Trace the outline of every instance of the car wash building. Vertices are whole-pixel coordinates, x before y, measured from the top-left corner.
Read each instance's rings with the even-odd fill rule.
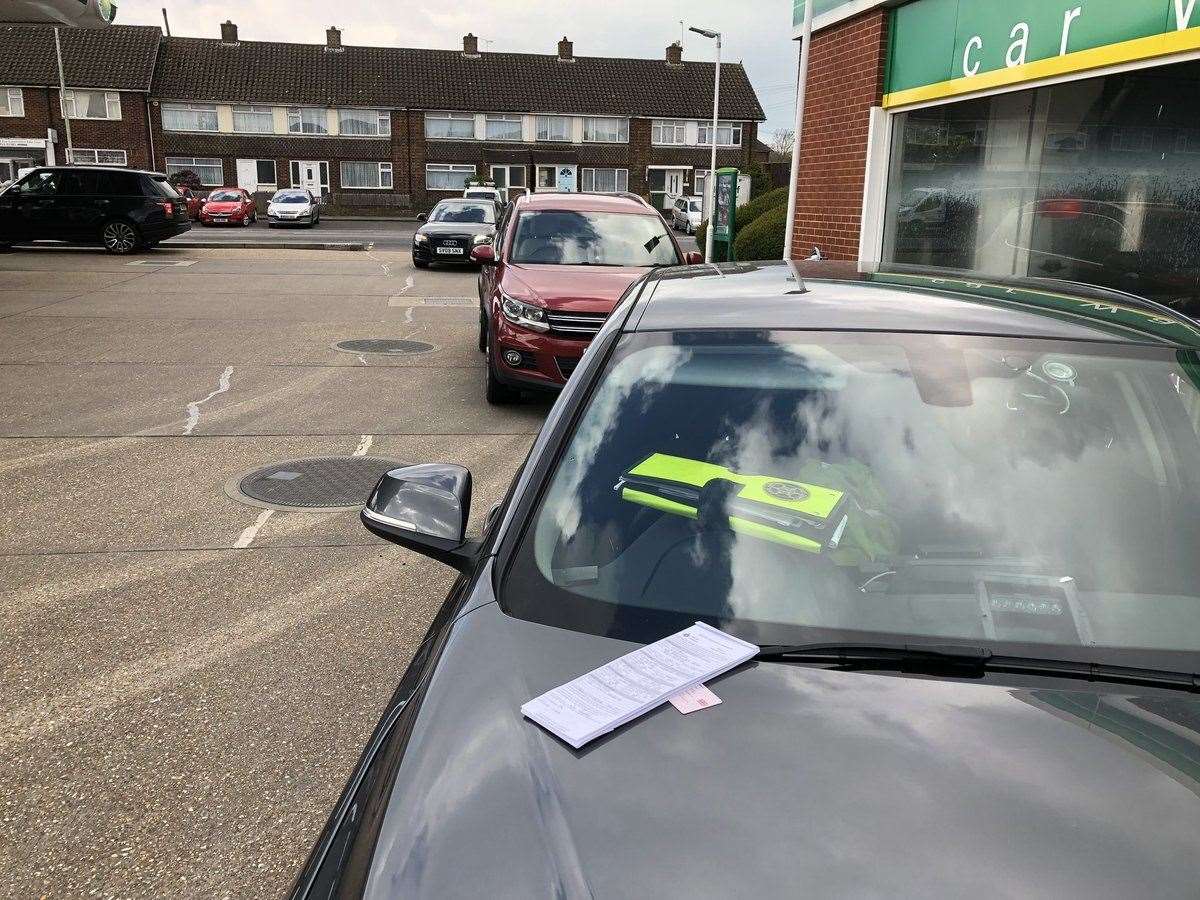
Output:
[[[804,258],[817,246],[825,257],[977,270],[997,275],[1038,276],[1101,284],[1176,303],[1200,298],[1200,0],[814,0],[814,25],[800,156],[792,255]],[[800,39],[804,0],[795,0],[795,33]]]

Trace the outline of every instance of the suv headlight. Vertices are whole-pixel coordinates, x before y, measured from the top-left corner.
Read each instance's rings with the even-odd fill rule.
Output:
[[[413,240],[414,244],[419,244],[424,243],[428,241],[428,237],[426,234],[418,232],[414,236]]]
[[[546,319],[545,310],[539,307],[524,303],[506,295],[502,295],[502,310],[506,319],[513,323],[537,332],[546,332],[550,329]]]
[[[487,244],[491,244],[493,239],[492,235],[486,234],[476,234],[473,238],[473,245],[476,246]]]

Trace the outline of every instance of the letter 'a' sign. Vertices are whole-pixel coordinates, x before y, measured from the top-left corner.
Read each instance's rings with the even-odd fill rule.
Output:
[[[1073,73],[1200,50],[1200,0],[946,0],[916,0],[893,10],[891,51],[884,105],[890,107],[929,101]]]

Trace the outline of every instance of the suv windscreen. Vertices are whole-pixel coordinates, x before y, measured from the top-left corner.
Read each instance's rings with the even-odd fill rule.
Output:
[[[520,213],[512,244],[511,261],[515,263],[636,267],[677,264],[681,262],[661,216],[652,215],[583,211],[533,210]]]
[[[948,336],[743,331],[629,335],[623,339],[564,452],[522,539],[500,594],[506,610],[521,617],[577,630],[648,642],[702,619],[759,644],[794,644],[820,640],[944,639],[976,646],[1019,643],[1129,649],[1158,658],[1165,651],[1200,651],[1200,411],[1200,360],[1194,352],[1155,347]]]
[[[441,203],[434,207],[428,218],[428,222],[447,223],[480,224],[494,224],[496,220],[494,203],[486,202],[466,202],[464,203]]]

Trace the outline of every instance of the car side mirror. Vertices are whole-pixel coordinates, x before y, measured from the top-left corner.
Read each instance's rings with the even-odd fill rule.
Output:
[[[466,539],[466,528],[470,509],[472,482],[471,473],[465,467],[449,464],[423,464],[394,469],[384,474],[369,497],[360,517],[365,527],[378,536],[465,572],[470,570],[475,562],[479,545]]]
[[[698,265],[704,263],[704,255],[699,251],[689,251],[685,253],[685,265]]]
[[[485,244],[476,246],[470,251],[470,257],[473,261],[482,265],[495,265],[497,261],[494,246]]]
[[[422,212],[416,216],[417,221],[422,222],[427,222],[428,218],[427,214]]]

